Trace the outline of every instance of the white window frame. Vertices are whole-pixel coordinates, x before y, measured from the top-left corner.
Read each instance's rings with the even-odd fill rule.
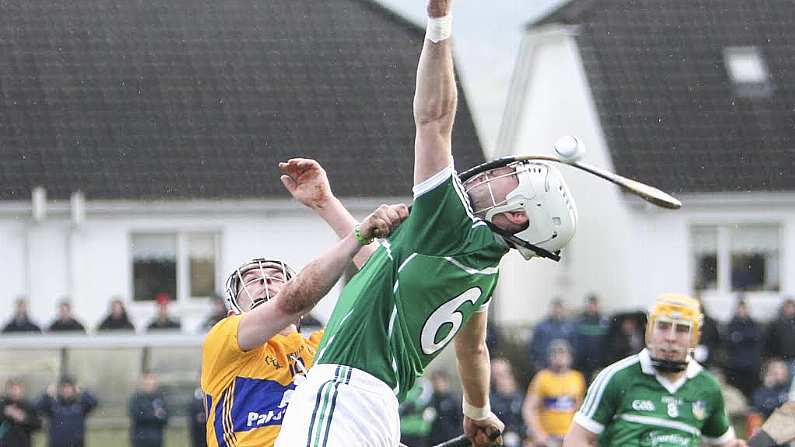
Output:
[[[717,223],[713,222],[693,222],[688,225],[688,235],[690,239],[688,247],[689,253],[688,257],[690,266],[689,273],[689,281],[691,290],[695,290],[695,266],[693,262],[694,248],[692,237],[692,230],[696,227],[711,227],[717,230],[717,289],[706,289],[702,292],[711,293],[717,293],[723,295],[729,295],[744,292],[737,290],[733,290],[731,282],[731,227],[738,226],[769,226],[777,229],[779,242],[778,246],[779,278],[778,290],[767,290],[749,291],[749,293],[769,293],[780,294],[783,288],[781,276],[783,272],[784,248],[783,241],[785,225],[778,221],[756,221],[752,222]]]
[[[131,302],[136,304],[152,304],[152,300],[135,301],[134,269],[132,268],[134,260],[132,245],[135,235],[167,235],[176,237],[176,292],[175,303],[181,304],[202,303],[209,302],[211,296],[190,296],[190,268],[188,240],[190,235],[201,234],[208,234],[214,236],[215,266],[215,293],[220,295],[224,279],[220,271],[222,265],[221,258],[221,242],[222,234],[220,230],[199,228],[187,230],[161,229],[129,230],[128,238],[129,257],[128,261],[129,271],[129,294]]]

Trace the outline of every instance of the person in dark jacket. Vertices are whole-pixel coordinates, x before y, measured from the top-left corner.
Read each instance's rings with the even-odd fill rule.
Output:
[[[727,349],[727,358],[726,373],[727,381],[749,397],[758,384],[758,372],[761,366],[760,347],[762,332],[759,326],[750,316],[747,304],[744,300],[740,300],[737,304],[734,315],[727,326],[727,339],[732,349]]]
[[[461,434],[462,420],[461,402],[456,397],[450,390],[450,376],[443,370],[436,370],[431,375],[433,394],[426,410],[427,416],[431,423],[430,433],[428,437],[429,444],[434,445],[444,442]]]
[[[60,379],[56,392],[50,389],[42,396],[37,405],[38,411],[49,419],[49,447],[83,447],[85,443],[85,422],[87,417],[96,407],[98,403],[96,398],[88,391],[80,389],[75,380],[69,376],[65,376]]]
[[[115,298],[110,302],[110,309],[108,315],[103,320],[98,327],[98,332],[121,330],[132,331],[136,330],[129,318],[123,302],[121,299]]]
[[[704,366],[709,367],[714,366],[718,361],[720,357],[720,350],[724,343],[723,342],[717,321],[709,315],[703,301],[702,296],[695,296],[701,305],[701,309],[703,316],[703,320],[701,328],[701,337],[693,355],[696,361]]]
[[[85,333],[86,331],[84,326],[74,317],[71,304],[68,299],[63,299],[58,305],[57,317],[49,326],[48,331],[53,332],[80,332]]]
[[[32,432],[41,428],[41,421],[32,403],[25,399],[25,392],[24,385],[20,380],[10,379],[6,383],[5,392],[0,398],[0,447],[28,447],[32,446],[31,437]]]
[[[558,339],[562,339],[566,341],[571,345],[576,344],[575,327],[574,323],[565,317],[565,309],[562,300],[558,299],[554,299],[551,303],[550,312],[547,318],[537,325],[533,333],[532,339],[529,348],[530,359],[536,369],[544,369],[547,365],[547,354],[551,341]]]
[[[770,323],[766,337],[765,350],[764,355],[769,358],[778,358],[783,360],[788,363],[795,363],[795,342],[792,341],[795,337],[795,299],[789,298],[783,302],[777,319]]]
[[[157,376],[151,372],[143,375],[138,391],[129,400],[129,414],[131,421],[130,432],[131,446],[136,447],[159,447],[163,445],[164,430],[167,425],[169,416],[164,397],[160,391]]]
[[[169,306],[171,299],[170,295],[167,293],[159,293],[155,299],[157,308],[156,316],[149,324],[146,329],[150,331],[155,330],[177,330],[181,329],[181,324],[179,320],[170,316],[169,311]]]
[[[576,338],[577,354],[575,364],[576,369],[583,373],[588,380],[594,372],[605,365],[606,349],[606,337],[609,326],[609,319],[605,316],[601,314],[599,307],[599,300],[596,295],[592,294],[586,298],[586,303],[585,310],[575,323],[576,329]]]
[[[788,385],[789,379],[789,372],[786,363],[780,360],[771,360],[767,362],[763,371],[763,385],[753,393],[752,404],[754,410],[760,413],[766,418],[770,416],[776,408],[788,401],[788,397],[789,389]]]
[[[490,400],[492,412],[500,418],[505,425],[503,432],[503,445],[507,447],[520,447],[526,430],[522,414],[522,410],[525,396],[523,391],[518,386],[510,362],[504,358],[495,358],[491,364],[491,377],[493,385]]]
[[[28,314],[27,302],[25,298],[18,298],[15,303],[15,310],[14,315],[11,319],[5,326],[2,331],[3,333],[30,332],[41,333],[41,329],[39,326],[32,322]]]
[[[188,422],[188,427],[191,447],[207,447],[206,434],[206,427],[207,417],[205,409],[205,397],[200,387],[196,387],[193,397],[189,402],[187,410]]]

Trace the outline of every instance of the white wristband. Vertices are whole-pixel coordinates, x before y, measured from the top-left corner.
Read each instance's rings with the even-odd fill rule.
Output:
[[[428,18],[425,38],[435,43],[448,39],[451,35],[451,24],[452,16],[449,14],[442,17]]]
[[[491,415],[491,410],[490,405],[488,401],[484,407],[476,407],[469,404],[464,400],[462,405],[463,409],[463,414],[469,418],[478,421],[483,420],[487,418]]]

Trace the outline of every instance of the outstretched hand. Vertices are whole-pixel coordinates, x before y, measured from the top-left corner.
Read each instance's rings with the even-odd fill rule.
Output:
[[[324,207],[329,201],[334,199],[334,197],[325,171],[318,162],[312,159],[294,158],[287,161],[279,163],[279,169],[285,174],[280,177],[281,181],[290,194],[298,201],[307,207],[315,209]]]
[[[381,205],[361,222],[359,227],[362,237],[368,240],[376,238],[385,238],[407,218],[409,214],[408,207],[403,204],[397,204],[393,205]]]
[[[482,447],[503,446],[503,440],[501,434],[505,427],[504,423],[492,413],[488,418],[481,420],[475,420],[465,416],[463,422],[465,435],[469,438],[473,446],[478,447]]]

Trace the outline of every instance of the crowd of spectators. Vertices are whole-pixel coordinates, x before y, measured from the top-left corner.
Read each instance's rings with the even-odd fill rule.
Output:
[[[603,367],[638,352],[645,347],[645,312],[628,312],[607,316],[602,313],[597,295],[588,295],[581,313],[572,316],[561,300],[552,300],[547,316],[535,326],[527,348],[529,370],[516,372],[508,360],[500,357],[499,341],[490,341],[490,347],[493,353],[491,399],[492,410],[505,423],[504,446],[553,446],[560,445],[589,383]],[[739,423],[745,421],[747,430],[752,431],[776,408],[788,400],[795,400],[795,386],[792,379],[795,367],[795,299],[785,299],[775,319],[765,324],[751,318],[746,300],[739,297],[730,322],[720,324],[705,311],[700,344],[693,352],[694,357],[712,372],[721,384],[728,414]],[[428,384],[422,381],[414,395],[418,397],[405,405],[401,420],[403,438],[413,442],[407,445],[429,446],[460,435],[460,397],[449,391],[449,377],[442,369],[431,373],[431,394],[427,394]]]
[[[506,423],[505,446],[557,445],[582,399],[587,383],[605,366],[640,351],[644,347],[645,313],[629,312],[607,316],[602,313],[598,296],[590,295],[585,300],[582,312],[572,317],[561,300],[552,300],[547,316],[535,326],[527,348],[529,369],[517,375],[510,361],[500,357],[496,331],[491,332],[489,343],[496,355],[492,362],[492,410]],[[752,319],[747,301],[740,296],[730,321],[722,325],[705,313],[700,344],[694,351],[694,357],[713,372],[721,383],[729,416],[745,417],[750,431],[787,399],[795,399],[795,342],[795,299],[785,299],[774,320],[764,323]],[[0,422],[9,427],[4,436],[21,446],[29,445],[30,433],[40,428],[42,419],[49,419],[51,446],[79,446],[84,434],[84,419],[98,403],[89,392],[81,391],[73,379],[66,377],[34,403],[24,400],[24,384],[10,379],[0,400]],[[430,374],[430,380],[420,379],[401,408],[402,436],[414,446],[433,445],[461,434],[460,396],[451,390],[449,375],[439,369]],[[162,446],[163,432],[168,423],[169,411],[154,374],[143,375],[138,391],[130,398],[131,446]],[[97,326],[97,331],[134,330],[135,325],[128,316],[122,299],[113,299],[108,314]],[[163,293],[155,298],[156,315],[146,326],[148,331],[181,329],[181,322],[169,313],[170,297]],[[203,446],[205,418],[201,391],[197,390],[188,412],[189,432],[193,446]],[[58,305],[56,316],[46,329],[51,332],[66,331],[86,333],[85,326],[74,316],[70,302],[64,299]],[[3,328],[3,332],[42,332],[41,328],[30,320],[25,299],[16,300],[13,316]],[[216,299],[201,329],[206,331],[227,314],[222,300]],[[554,403],[554,413],[544,413],[550,402]],[[69,434],[57,432],[67,426]]]
[[[24,382],[14,378],[8,379],[0,396],[0,447],[32,447],[32,433],[45,427],[48,447],[84,447],[87,438],[86,421],[89,416],[99,405],[98,399],[90,390],[82,389],[74,377],[65,375],[55,384],[48,386],[41,396],[33,400],[27,398]],[[130,396],[128,405],[129,429],[129,446],[134,447],[162,447],[165,443],[165,431],[168,425],[170,412],[165,396],[160,389],[157,375],[148,371],[141,376],[137,390]],[[190,401],[187,409],[189,446],[194,447],[206,447],[205,422],[203,396],[199,390]]]
[[[31,333],[54,332],[87,333],[86,326],[74,315],[70,299],[63,299],[58,302],[56,316],[48,326],[41,326],[35,323],[29,315],[27,299],[20,298],[15,301],[13,315],[2,327],[2,333]],[[155,314],[151,321],[145,323],[147,332],[167,330],[174,331],[179,331],[183,328],[180,319],[172,314],[170,308],[172,300],[168,293],[160,293],[154,298]],[[110,303],[108,313],[102,319],[96,327],[96,332],[101,333],[111,331],[127,331],[132,332],[136,330],[136,325],[129,316],[124,301],[118,298],[113,298]],[[211,310],[205,321],[197,328],[201,332],[205,332],[228,314],[221,298],[215,297],[211,299]]]

